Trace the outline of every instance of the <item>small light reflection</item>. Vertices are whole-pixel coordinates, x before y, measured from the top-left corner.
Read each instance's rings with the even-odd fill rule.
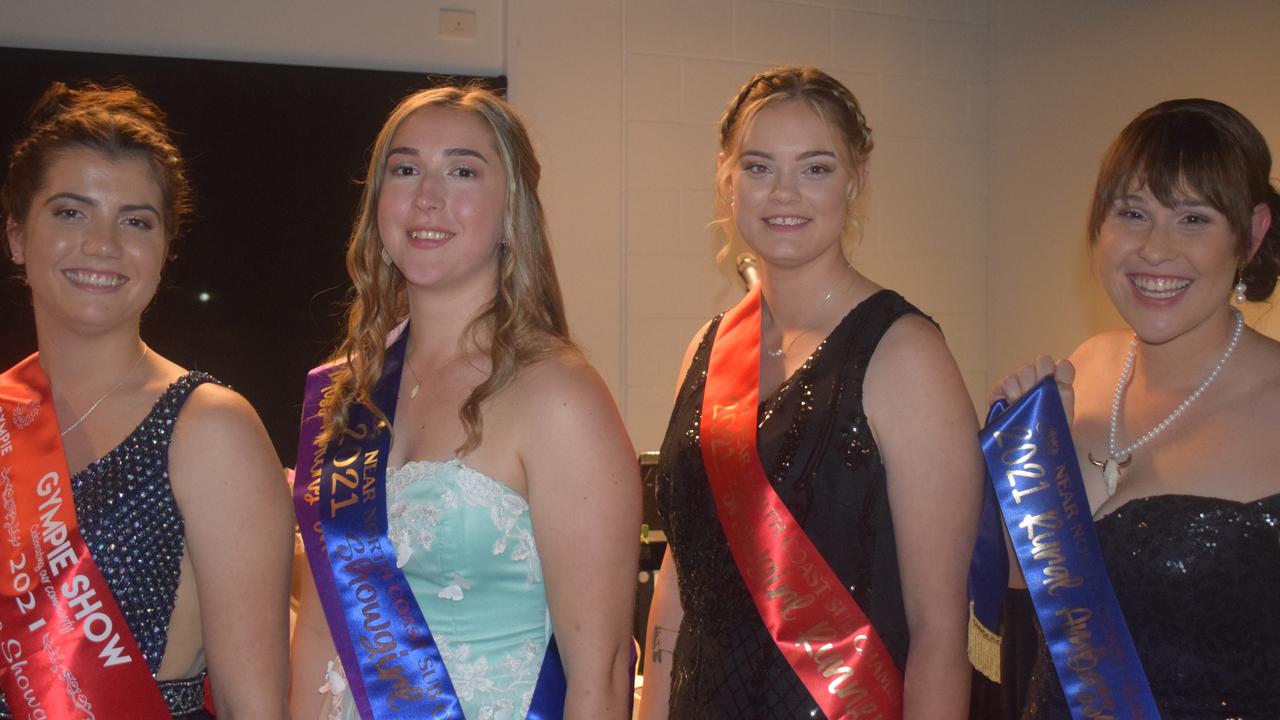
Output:
[[[197,298],[200,302],[205,303],[209,302],[212,298],[211,294],[206,291],[202,291],[197,294]]]

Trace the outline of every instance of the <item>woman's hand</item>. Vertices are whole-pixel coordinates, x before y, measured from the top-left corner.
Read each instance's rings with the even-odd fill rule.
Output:
[[[1074,419],[1074,396],[1073,383],[1076,370],[1069,360],[1055,361],[1051,356],[1041,355],[1031,364],[1023,366],[992,387],[989,397],[989,404],[1004,399],[1010,406],[1047,376],[1053,374],[1069,424]]]

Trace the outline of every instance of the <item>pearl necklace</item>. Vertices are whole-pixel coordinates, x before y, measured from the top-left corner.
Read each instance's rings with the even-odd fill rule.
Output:
[[[1103,469],[1103,479],[1107,497],[1114,495],[1123,469],[1131,462],[1133,452],[1144,446],[1174,423],[1205,391],[1215,380],[1236,348],[1244,327],[1243,317],[1238,309],[1229,308],[1234,317],[1234,326],[1229,343],[1215,365],[1201,384],[1167,416],[1156,424],[1153,428],[1126,447],[1118,448],[1119,425],[1124,395],[1131,380],[1136,357],[1137,336],[1131,339],[1128,353],[1115,389],[1111,407],[1107,458],[1103,460],[1094,459],[1092,452],[1088,456],[1091,463]]]
[[[64,437],[83,422],[110,396],[123,385],[125,381],[129,378],[141,363],[149,351],[149,347],[144,344],[142,352],[119,381],[108,390],[100,397],[74,422],[64,430],[60,431],[60,437]]]

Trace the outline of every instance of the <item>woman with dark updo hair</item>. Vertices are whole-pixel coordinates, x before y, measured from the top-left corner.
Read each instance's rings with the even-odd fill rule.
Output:
[[[657,580],[650,614],[642,718],[963,718],[968,705],[965,574],[978,515],[981,476],[974,412],[957,367],[936,324],[899,294],[883,288],[851,266],[843,247],[852,227],[854,199],[867,185],[872,142],[864,115],[850,90],[815,68],[784,67],[757,74],[731,101],[721,121],[717,192],[718,217],[732,240],[740,238],[759,260],[760,282],[741,303],[700,330],[688,348],[659,466],[658,499],[671,542]]]
[[[53,84],[31,112],[28,132],[12,149],[2,193],[6,248],[31,293],[39,351],[0,376],[0,494],[3,498],[4,539],[0,567],[0,643],[6,663],[0,675],[7,717],[206,718],[205,675],[211,678],[213,706],[222,718],[282,718],[286,701],[290,516],[286,489],[274,451],[256,414],[243,398],[204,373],[188,371],[153,352],[140,337],[140,318],[153,299],[166,259],[191,204],[185,166],[158,108],[132,88]]]
[[[1185,720],[1280,717],[1280,443],[1276,443],[1276,418],[1280,416],[1280,343],[1247,327],[1233,303],[1265,300],[1273,293],[1280,270],[1280,198],[1271,182],[1272,157],[1263,136],[1245,116],[1223,103],[1201,99],[1165,101],[1141,113],[1120,134],[1103,159],[1088,220],[1088,238],[1101,284],[1129,328],[1090,337],[1062,362],[1043,356],[994,387],[993,398],[1014,401],[1053,374],[1066,408],[1105,569],[1136,653],[1134,674],[1161,718]],[[1089,705],[1102,694],[1087,686],[1065,695],[1056,666],[1042,639],[1021,718],[1032,720],[1073,717],[1068,707],[1087,712],[1106,709]]]

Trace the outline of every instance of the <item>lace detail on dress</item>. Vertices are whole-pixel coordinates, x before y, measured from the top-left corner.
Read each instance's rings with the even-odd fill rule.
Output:
[[[1162,718],[1169,720],[1280,719],[1280,542],[1280,494],[1251,503],[1184,495],[1161,495],[1132,501],[1096,522],[1102,555]],[[1030,678],[1025,720],[1070,718],[1052,662],[1041,638],[1040,655]]]
[[[417,542],[423,551],[429,552],[435,539],[435,531],[443,513],[459,508],[459,498],[470,507],[486,508],[494,527],[500,534],[491,547],[493,556],[503,556],[513,544],[509,559],[526,565],[527,582],[530,586],[542,580],[541,566],[531,530],[520,525],[519,520],[528,514],[528,503],[508,487],[456,460],[446,461],[413,461],[400,468],[388,468],[388,536],[396,550],[398,567],[404,567],[415,550],[412,543]],[[439,502],[409,502],[401,498],[406,487],[418,482],[429,482],[445,466],[457,467],[457,489],[442,488]],[[470,588],[456,577],[453,586],[463,590]]]
[[[388,538],[433,634],[453,686],[469,720],[519,720],[528,711],[550,632],[542,572],[526,501],[508,487],[456,460],[446,461],[413,461],[387,471]],[[350,693],[331,699],[343,720],[356,719]],[[345,689],[341,674],[329,673],[323,691],[333,695]]]

